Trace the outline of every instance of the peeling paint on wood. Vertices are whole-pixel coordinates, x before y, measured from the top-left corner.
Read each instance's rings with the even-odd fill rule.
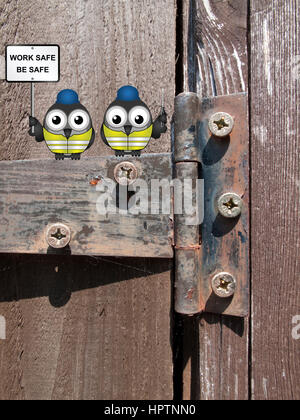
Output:
[[[183,53],[184,65],[184,91],[196,91],[201,97],[218,96],[245,91],[247,86],[247,0],[222,1],[216,0],[192,0],[183,3],[184,20],[183,25],[184,49]]]
[[[198,93],[200,98],[239,93],[248,89],[247,27],[248,5],[248,0],[209,0],[205,2],[201,0],[192,0],[183,3],[183,44],[184,90]],[[185,320],[183,328],[184,355],[183,394],[185,399],[248,399],[249,394],[248,383],[248,321],[239,318],[209,314],[205,314],[195,320]],[[229,364],[227,357],[230,348],[232,353]],[[261,48],[257,48],[258,54],[261,54]]]

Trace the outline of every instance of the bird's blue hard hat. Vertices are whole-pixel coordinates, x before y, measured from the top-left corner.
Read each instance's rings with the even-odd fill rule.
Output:
[[[65,89],[65,90],[60,91],[57,96],[57,100],[56,103],[66,105],[70,105],[79,103],[79,98],[77,93],[73,90],[69,89]]]
[[[131,86],[127,85],[129,86],[124,86],[119,89],[117,93],[117,100],[126,101],[131,101],[140,100],[138,91],[135,87]]]

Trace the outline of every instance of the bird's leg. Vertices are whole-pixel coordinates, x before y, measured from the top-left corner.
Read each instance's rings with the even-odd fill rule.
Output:
[[[122,150],[115,150],[115,156],[119,157],[123,157],[125,154],[126,153]]]
[[[75,153],[71,155],[71,159],[74,160],[80,160],[81,154],[79,153]]]
[[[55,153],[55,159],[58,160],[64,160],[64,156],[65,158],[64,154],[59,153]]]
[[[135,157],[140,157],[141,155],[141,151],[139,150],[135,151],[134,151],[130,154]]]

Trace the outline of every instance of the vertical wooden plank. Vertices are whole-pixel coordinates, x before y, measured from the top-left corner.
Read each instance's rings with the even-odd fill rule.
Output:
[[[173,375],[170,320],[172,262],[140,259],[116,260],[91,259],[48,255],[44,257],[30,256],[0,256],[0,315],[5,316],[7,323],[7,340],[0,340],[0,399],[171,399],[173,395]],[[99,156],[113,153],[102,143],[99,132],[105,109],[115,97],[117,89],[125,84],[133,84],[139,88],[141,97],[156,115],[160,110],[161,88],[165,88],[166,111],[171,115],[175,90],[175,5],[173,0],[161,0],[159,8],[154,2],[131,0],[74,0],[70,1],[14,0],[7,2],[0,0],[0,23],[1,55],[6,44],[39,43],[59,43],[61,47],[61,79],[59,83],[38,85],[36,89],[36,104],[37,116],[41,121],[61,88],[72,88],[78,91],[81,99],[91,113],[96,131],[95,145],[85,154]],[[0,82],[1,127],[0,160],[53,158],[44,144],[37,144],[27,133],[30,102],[29,85]],[[166,152],[170,150],[170,136],[168,132],[158,141],[153,141],[146,152]]]
[[[247,90],[248,78],[247,53],[247,0],[190,0],[183,3],[183,38],[184,42],[182,51],[184,72],[184,90],[197,92],[202,97],[206,97],[243,92]]]
[[[184,3],[183,11],[184,43],[182,52],[184,76],[184,89],[197,92],[201,97],[238,93],[247,90],[248,83],[247,48],[247,0],[230,1],[206,0],[191,0]],[[191,397],[208,400],[213,399],[248,399],[248,320],[205,314],[198,321],[198,325],[183,327],[183,341],[185,357],[185,366],[183,374],[183,392],[186,399]],[[192,329],[196,345],[191,348],[189,334]]]
[[[300,61],[299,48],[300,33],[299,28],[300,4],[298,0],[287,0],[271,1],[251,0],[251,124],[252,146],[252,276],[253,280],[252,293],[252,382],[251,393],[253,399],[299,399],[300,391],[299,373],[300,369],[299,347],[300,343],[292,333],[293,326],[292,319],[300,313],[299,276],[300,266],[299,225],[300,221],[299,180],[300,173],[299,150],[300,121],[299,114],[299,65]]]

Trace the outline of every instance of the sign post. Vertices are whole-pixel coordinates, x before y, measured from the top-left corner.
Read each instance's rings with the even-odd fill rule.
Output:
[[[31,116],[34,117],[35,111],[34,94],[35,82],[58,82],[60,77],[60,47],[57,45],[8,45],[6,48],[6,81],[12,83],[27,82],[31,83]],[[34,127],[32,127],[32,133],[34,133]]]
[[[34,82],[31,82],[31,116],[34,117],[35,117],[35,110],[34,93],[34,86],[35,88]],[[32,134],[34,134],[34,125],[32,128]]]

